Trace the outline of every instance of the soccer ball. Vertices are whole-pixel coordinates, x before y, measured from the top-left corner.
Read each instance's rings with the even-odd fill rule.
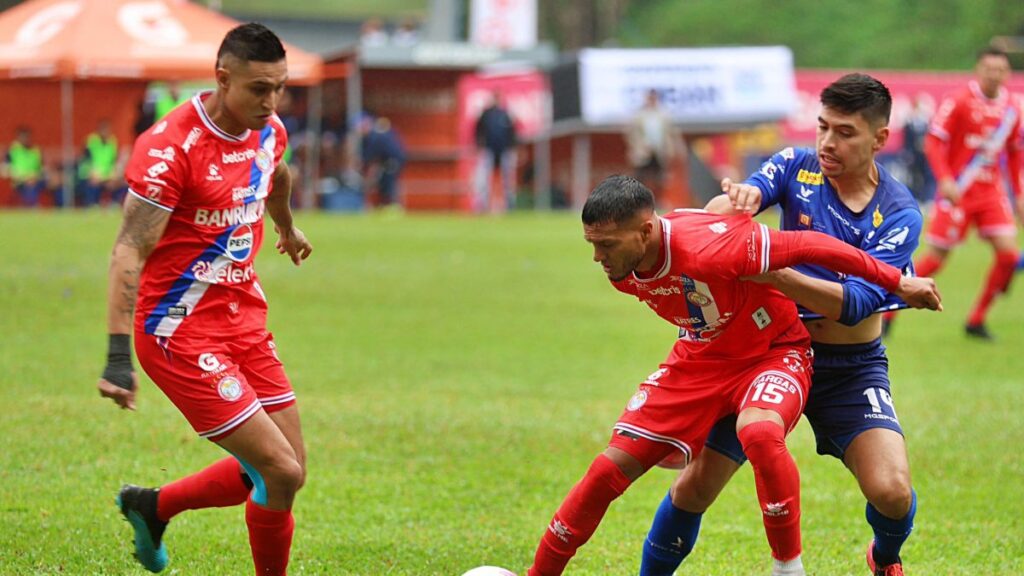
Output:
[[[515,573],[506,569],[492,566],[482,566],[470,570],[464,573],[462,576],[516,576]]]

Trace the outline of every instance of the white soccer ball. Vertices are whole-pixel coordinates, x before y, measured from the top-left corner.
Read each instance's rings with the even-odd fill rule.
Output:
[[[517,575],[513,572],[503,568],[490,566],[483,566],[481,567],[474,568],[464,573],[462,576],[515,576]]]

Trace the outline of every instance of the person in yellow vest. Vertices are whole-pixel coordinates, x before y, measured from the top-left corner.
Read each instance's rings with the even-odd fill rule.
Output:
[[[155,105],[155,121],[158,121],[175,108],[185,102],[189,100],[189,96],[181,94],[180,87],[177,82],[172,81],[167,83],[166,90],[160,93]]]
[[[104,192],[109,192],[114,200],[113,196],[118,180],[119,148],[117,138],[113,135],[109,120],[104,119],[99,122],[96,131],[87,136],[83,155],[79,165],[79,177],[82,182],[83,194],[83,206],[91,206],[99,203]]]
[[[42,153],[37,145],[33,144],[31,130],[26,127],[18,127],[16,137],[8,149],[3,167],[3,176],[9,178],[23,206],[36,206],[45,187]]]

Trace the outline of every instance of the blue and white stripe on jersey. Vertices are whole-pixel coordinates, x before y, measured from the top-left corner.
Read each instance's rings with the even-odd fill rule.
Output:
[[[195,259],[190,263],[153,310],[147,317],[144,324],[145,333],[167,337],[171,336],[185,318],[196,306],[211,284],[196,278],[196,270],[205,268],[203,264],[210,264],[209,269],[217,270],[234,262],[225,255],[225,247],[228,240],[239,226],[248,226],[247,224],[231,225],[223,232]],[[171,308],[183,307],[183,313],[170,315]]]
[[[246,204],[264,199],[269,195],[270,183],[274,173],[274,154],[276,143],[276,132],[270,122],[261,130],[257,153],[251,164],[249,185],[253,187],[255,193],[244,200]],[[267,162],[266,167],[261,167],[262,162]]]

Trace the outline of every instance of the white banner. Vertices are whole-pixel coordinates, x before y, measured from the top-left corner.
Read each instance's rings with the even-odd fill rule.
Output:
[[[583,119],[590,124],[621,124],[629,122],[641,107],[646,93],[652,89],[658,91],[663,109],[679,124],[702,125],[767,122],[784,119],[795,107],[795,82],[792,53],[787,47],[760,47],[752,48],[664,49],[585,49],[580,52],[580,94]]]
[[[528,49],[537,45],[537,0],[472,0],[470,16],[470,42],[474,44],[505,49]]]

